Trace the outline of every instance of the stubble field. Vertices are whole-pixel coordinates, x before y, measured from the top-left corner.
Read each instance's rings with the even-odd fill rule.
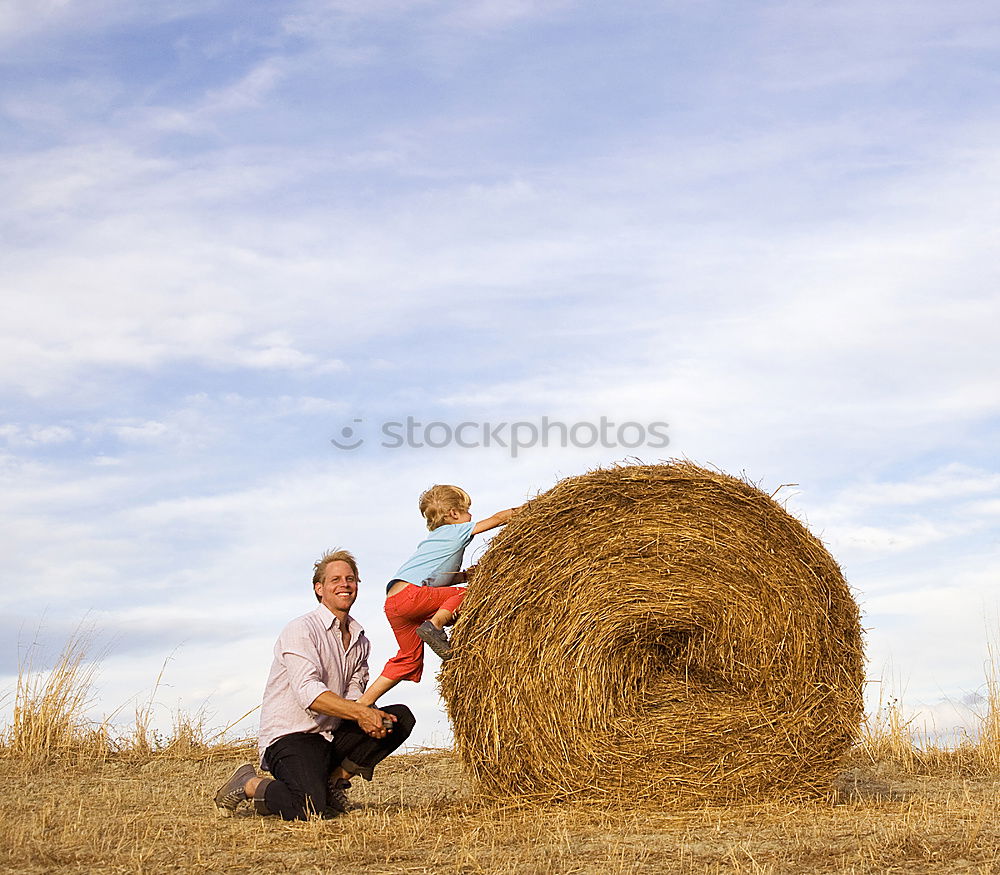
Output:
[[[964,775],[960,757],[942,758],[935,774],[910,774],[858,751],[825,799],[764,801],[749,805],[690,809],[606,808],[596,804],[525,807],[477,799],[449,751],[424,752],[390,757],[371,784],[356,781],[351,797],[358,807],[336,820],[288,823],[251,814],[245,805],[235,817],[219,817],[210,798],[234,766],[252,756],[232,747],[144,756],[72,757],[33,763],[10,755],[0,756],[0,832],[3,872],[368,872],[377,873],[838,872],[1000,872],[1000,793],[995,776]]]

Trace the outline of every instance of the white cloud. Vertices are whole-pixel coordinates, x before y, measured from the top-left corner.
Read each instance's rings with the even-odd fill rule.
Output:
[[[469,2],[454,4],[444,4],[446,11],[442,18],[447,25],[474,31],[491,30],[532,20],[552,18],[557,14],[570,11],[575,4],[569,0],[469,0]]]
[[[282,57],[266,57],[233,81],[219,87],[211,88],[182,104],[171,105],[155,104],[131,108],[127,116],[131,122],[133,136],[146,132],[155,133],[213,134],[222,135],[234,115],[266,111],[268,100],[277,100],[276,93],[289,74],[288,63]],[[253,182],[252,175],[244,173],[247,182]]]
[[[345,21],[383,23],[402,23],[419,26],[422,32],[435,32],[445,29],[457,28],[468,31],[489,31],[518,22],[546,17],[571,8],[574,4],[568,0],[478,0],[456,3],[445,0],[312,0],[299,4],[296,10],[285,16],[283,23],[284,29],[290,33],[308,36],[327,35]]]
[[[159,439],[170,431],[166,424],[156,421],[147,421],[142,423],[117,425],[112,427],[112,432],[126,441],[143,441]]]
[[[22,36],[55,21],[70,19],[72,14],[77,13],[80,5],[69,0],[16,0],[9,0],[0,7],[0,35],[6,38]]]
[[[972,497],[988,494],[996,494],[1000,489],[1000,474],[980,469],[958,462],[954,462],[904,481],[862,484],[854,485],[849,496],[851,504],[855,507],[890,505],[908,505],[952,499]]]
[[[210,90],[206,93],[204,106],[199,110],[199,114],[216,115],[258,106],[267,98],[272,95],[276,87],[284,77],[281,60],[277,58],[269,58],[257,65],[236,82],[219,89]]]
[[[824,538],[845,550],[851,550],[854,555],[870,553],[882,556],[896,552],[908,551],[918,546],[923,547],[936,542],[943,541],[965,531],[960,525],[942,526],[928,520],[922,520],[917,522],[894,527],[866,525],[846,526],[841,527],[830,526],[823,529]]]
[[[0,438],[4,438],[11,447],[28,447],[36,445],[44,445],[65,443],[74,439],[76,433],[70,428],[56,425],[48,426],[35,425],[25,426],[15,424],[0,425]]]
[[[805,6],[786,2],[769,3],[763,8],[757,41],[763,55],[762,76],[771,88],[783,90],[813,90],[833,85],[859,87],[886,86],[907,76],[911,77],[938,51],[988,43],[995,47],[998,34],[990,19],[989,6],[981,0],[964,0],[944,6],[931,0],[893,0],[875,5],[853,0],[837,3]]]
[[[9,55],[17,56],[21,52],[32,49],[47,52],[59,44],[61,38],[72,38],[78,41],[82,36],[104,31],[112,31],[129,23],[139,21],[145,26],[204,13],[223,4],[218,0],[149,0],[140,7],[125,0],[5,0],[0,9],[0,43],[5,44]]]
[[[941,216],[966,216],[994,162],[953,136],[954,151],[881,190],[884,199],[866,204],[871,214],[862,228],[825,220],[770,243],[771,229],[756,232],[737,211],[725,224],[705,223],[707,212],[726,212],[716,177],[771,173],[799,149],[818,149],[820,132],[797,131],[728,146],[626,154],[599,166],[569,164],[560,179],[525,173],[496,182],[439,181],[370,215],[345,205],[276,218],[247,209],[247,196],[259,207],[275,187],[302,181],[331,160],[308,148],[294,155],[232,152],[190,163],[142,157],[122,147],[61,151],[16,173],[22,183],[21,204],[73,204],[79,216],[64,217],[55,259],[32,258],[10,276],[25,298],[12,314],[10,350],[33,367],[16,369],[13,353],[0,371],[28,391],[45,392],[94,362],[154,368],[182,359],[241,367],[328,371],[339,368],[302,342],[313,329],[302,315],[341,303],[360,340],[418,319],[423,298],[482,306],[494,300],[564,300],[566,283],[627,263],[620,285],[647,288],[663,310],[642,319],[650,351],[674,337],[695,361],[696,376],[730,386],[730,396],[749,397],[764,383],[794,394],[805,374],[829,399],[832,418],[858,409],[856,378],[873,376],[861,393],[880,407],[896,405],[895,415],[987,414],[1000,404],[991,371],[997,367],[987,332],[998,307],[983,281],[950,299],[932,294],[958,264],[982,263],[989,276],[988,247],[968,218],[943,237]],[[592,285],[570,296],[598,315],[598,331],[634,329],[629,303],[619,309]],[[676,313],[695,294],[710,294],[709,279],[722,314],[709,321],[699,309]],[[66,316],[47,327],[31,300],[61,303]],[[257,333],[276,324],[290,341],[259,348]],[[691,226],[676,203],[698,203],[700,220]],[[232,224],[202,218],[204,209],[222,209]],[[97,223],[86,211],[98,203],[106,217]],[[683,251],[662,244],[674,234]],[[893,373],[912,372],[901,388]],[[572,318],[561,332],[583,330]],[[704,352],[726,350],[714,364]],[[678,149],[665,140],[656,149]],[[632,199],[644,187],[650,196]]]

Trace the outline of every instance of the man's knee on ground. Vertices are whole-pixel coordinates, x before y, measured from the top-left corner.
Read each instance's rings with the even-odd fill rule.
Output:
[[[326,799],[317,800],[303,793],[293,793],[291,799],[278,812],[283,820],[307,820],[310,816],[318,814],[322,816],[326,805]]]
[[[323,814],[327,800],[324,792],[319,799],[305,791],[270,779],[263,779],[268,782],[260,788],[262,792],[255,792],[253,801],[257,813],[263,815],[278,815],[284,821],[306,820],[313,814]]]

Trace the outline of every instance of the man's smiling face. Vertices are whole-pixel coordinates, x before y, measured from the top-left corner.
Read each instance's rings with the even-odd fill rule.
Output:
[[[315,591],[320,597],[320,602],[333,612],[346,614],[354,604],[358,593],[358,581],[350,565],[346,562],[340,560],[331,562],[325,567],[323,580],[315,585]]]

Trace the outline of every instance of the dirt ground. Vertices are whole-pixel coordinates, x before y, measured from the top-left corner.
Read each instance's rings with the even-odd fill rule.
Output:
[[[390,757],[371,784],[356,780],[350,795],[356,809],[335,820],[287,823],[254,815],[245,806],[233,817],[220,817],[211,800],[215,789],[245,756],[229,753],[193,759],[159,758],[144,763],[110,760],[30,767],[8,758],[0,759],[0,872],[139,872],[592,873],[870,873],[1000,873],[1000,784],[993,778],[952,778],[894,775],[865,764],[844,770],[827,799],[679,810],[582,804],[527,807],[478,801],[450,752],[436,751]]]

